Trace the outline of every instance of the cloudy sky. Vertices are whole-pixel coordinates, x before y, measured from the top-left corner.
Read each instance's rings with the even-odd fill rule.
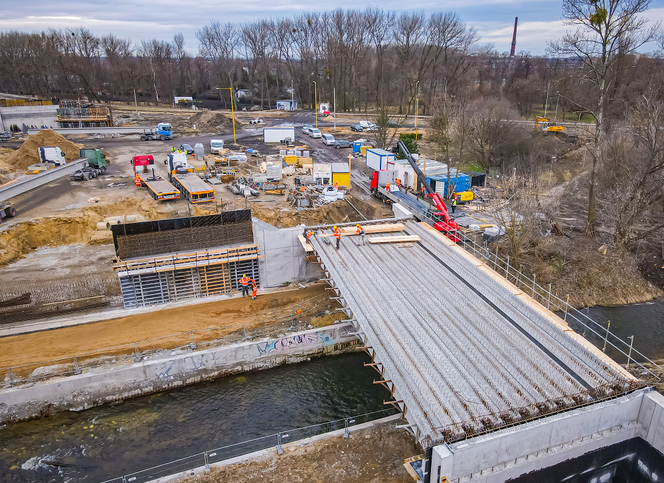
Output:
[[[84,26],[97,34],[114,34],[138,42],[149,39],[171,40],[175,33],[181,32],[185,35],[186,48],[191,54],[199,51],[194,31],[212,21],[241,23],[261,18],[290,16],[301,12],[331,10],[338,7],[360,9],[370,5],[379,6],[387,10],[446,11],[455,11],[466,23],[477,28],[482,43],[492,43],[499,52],[509,51],[514,19],[519,16],[517,50],[539,55],[545,53],[546,41],[559,38],[567,28],[561,21],[561,0],[411,0],[407,2],[392,0],[366,2],[354,0],[333,0],[318,3],[299,0],[247,0],[228,2],[205,0],[190,2],[179,0],[163,0],[144,2],[132,0],[30,0],[18,1],[3,0],[0,10],[0,30],[38,31]],[[664,0],[653,0],[646,16],[653,21],[664,20]],[[655,49],[652,45],[641,49],[646,52]]]

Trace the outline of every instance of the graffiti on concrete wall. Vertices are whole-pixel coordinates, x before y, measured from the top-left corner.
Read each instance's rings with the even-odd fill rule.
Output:
[[[340,339],[347,338],[352,331],[351,326],[344,326],[335,329],[318,332],[300,334],[269,341],[258,345],[259,355],[270,354],[274,352],[281,352],[290,351],[294,349],[304,349],[313,346],[325,347],[334,344]]]
[[[157,363],[154,367],[155,375],[160,378],[174,376],[182,372],[187,373],[199,370],[211,369],[240,362],[248,362],[267,355],[274,355],[290,353],[299,353],[303,351],[326,347],[348,339],[352,337],[353,328],[349,325],[345,325],[319,331],[295,334],[291,336],[247,345],[229,346],[221,347],[215,350],[192,354],[184,357]]]

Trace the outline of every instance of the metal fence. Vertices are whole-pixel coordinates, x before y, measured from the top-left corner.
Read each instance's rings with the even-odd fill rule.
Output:
[[[545,288],[537,283],[535,274],[529,277],[511,265],[509,255],[504,259],[498,255],[498,247],[492,252],[486,242],[479,244],[474,240],[464,236],[458,244],[477,258],[484,259],[487,265],[506,279],[549,310],[561,313],[564,321],[573,321],[578,323],[591,333],[604,340],[604,348],[608,345],[624,356],[626,361],[625,367],[629,369],[630,364],[634,364],[658,379],[660,378],[643,364],[650,364],[661,370],[657,364],[633,347],[634,337],[627,341],[610,332],[608,324],[596,321],[587,314],[569,305],[569,293],[563,300],[551,291],[551,283]]]
[[[67,376],[76,375],[94,368],[112,364],[128,364],[139,362],[145,358],[158,357],[166,351],[189,351],[204,350],[225,345],[306,329],[308,325],[308,321],[298,321],[299,317],[316,315],[334,304],[326,294],[321,294],[289,307],[286,312],[278,315],[277,311],[267,314],[267,318],[244,325],[227,326],[198,330],[187,331],[77,354],[61,358],[25,364],[19,364],[0,368],[0,387],[8,387],[41,381],[57,376]]]
[[[198,468],[209,470],[210,465],[251,453],[271,448],[276,448],[278,454],[283,454],[283,445],[337,430],[345,430],[344,438],[348,438],[351,427],[400,413],[394,407],[347,418],[330,421],[324,423],[288,430],[206,451],[192,455],[160,465],[107,480],[101,483],[139,483],[148,482],[163,477]]]

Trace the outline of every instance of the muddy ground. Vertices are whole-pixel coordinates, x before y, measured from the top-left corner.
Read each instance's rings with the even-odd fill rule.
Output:
[[[412,435],[404,430],[395,428],[397,424],[393,421],[353,433],[349,439],[338,436],[323,439],[304,445],[298,442],[284,446],[284,454],[278,456],[275,449],[269,451],[264,456],[232,465],[212,469],[210,474],[185,478],[178,480],[183,482],[210,483],[232,482],[241,483],[258,481],[268,483],[329,483],[408,483],[413,481],[403,466],[404,460],[420,453]]]
[[[190,335],[165,338],[170,335],[195,330],[196,342],[211,341],[246,328],[250,332],[264,332],[270,329],[281,334],[290,328],[292,312],[295,329],[302,330],[311,325],[316,327],[330,325],[344,316],[334,311],[336,304],[327,297],[326,285],[318,283],[302,289],[293,290],[286,287],[280,291],[259,295],[256,300],[238,297],[225,300],[160,310],[156,308],[150,312],[87,324],[21,335],[0,338],[0,367],[14,366],[50,360],[162,337],[163,339],[139,344],[139,350],[180,347],[189,343]],[[134,350],[130,347],[117,351],[105,351],[95,356],[130,353]],[[296,312],[303,309],[301,315]]]

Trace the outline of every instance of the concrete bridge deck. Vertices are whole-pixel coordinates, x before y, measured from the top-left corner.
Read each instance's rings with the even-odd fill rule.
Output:
[[[358,245],[359,237],[342,237],[340,250],[336,250],[333,238],[313,237],[313,248],[326,276],[348,310],[387,387],[425,448],[444,441],[451,441],[610,397],[629,391],[635,386],[635,380],[619,366],[589,345],[566,333],[566,324],[534,302],[471,256],[425,224],[408,221],[403,232],[375,236],[416,235],[421,239],[415,242]]]

